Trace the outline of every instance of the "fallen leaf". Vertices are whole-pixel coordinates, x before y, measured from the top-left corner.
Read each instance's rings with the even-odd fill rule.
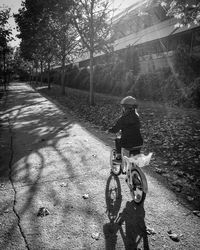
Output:
[[[187,200],[191,202],[192,201],[194,200],[194,197],[188,196],[187,195]]]
[[[82,197],[85,199],[88,199],[89,197],[89,195],[88,194],[84,194]]]
[[[174,166],[176,166],[178,163],[178,161],[174,160],[171,165]]]
[[[177,234],[173,233],[172,234],[172,230],[171,230],[167,231],[167,232],[169,236],[172,240],[177,242],[180,241],[180,240]]]
[[[193,213],[195,215],[199,217],[200,217],[200,211],[198,210],[194,210]]]
[[[94,233],[90,236],[94,239],[97,240],[99,240],[100,236],[100,233]]]
[[[47,208],[43,207],[40,207],[38,211],[37,216],[43,217],[49,215],[50,213]]]
[[[146,231],[148,235],[152,235],[156,234],[155,230],[153,228],[147,227]]]
[[[68,185],[68,183],[63,183],[59,185],[62,187],[67,187]]]
[[[161,174],[166,173],[166,171],[162,169],[158,168],[155,168],[156,173]]]
[[[180,240],[177,234],[173,233],[168,235],[170,236],[169,237],[174,241],[179,242]]]

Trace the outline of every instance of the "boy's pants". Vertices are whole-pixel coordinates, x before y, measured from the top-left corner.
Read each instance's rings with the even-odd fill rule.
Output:
[[[115,145],[117,153],[117,154],[121,154],[121,139],[120,138],[116,138],[115,141]]]
[[[120,138],[116,138],[115,141],[115,146],[117,153],[117,154],[121,154],[121,150],[122,146],[121,143],[121,139]],[[131,154],[135,155],[140,154],[140,149],[136,149],[136,150],[131,151]],[[132,148],[130,147],[126,146],[128,147],[127,148]],[[125,148],[127,147],[123,147]]]

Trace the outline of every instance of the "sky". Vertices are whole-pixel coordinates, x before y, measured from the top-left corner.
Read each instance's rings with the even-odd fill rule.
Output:
[[[13,13],[17,13],[19,8],[21,7],[21,4],[22,0],[0,0],[0,7],[7,7],[11,8],[11,16]],[[15,22],[13,17],[12,16],[9,20],[9,25],[12,29],[12,34],[13,32],[14,38],[15,40],[11,42],[11,46],[18,46],[20,41],[19,39],[15,38],[15,36],[17,33]]]
[[[18,10],[21,6],[21,4],[22,0],[0,0],[0,7],[5,6],[11,8],[11,14],[19,12],[18,11]],[[109,0],[113,3],[113,7],[116,9],[117,7],[117,12],[119,12],[128,7],[136,2],[143,1],[141,0]],[[13,33],[14,37],[17,33],[15,22],[13,17],[12,16],[9,20],[9,25],[11,26]],[[11,42],[11,46],[18,46],[20,41],[18,40],[20,39],[15,38],[15,40]]]

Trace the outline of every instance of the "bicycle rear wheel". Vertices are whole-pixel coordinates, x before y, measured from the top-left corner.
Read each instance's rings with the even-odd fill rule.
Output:
[[[132,184],[131,192],[134,202],[138,204],[142,203],[145,200],[146,194],[144,191],[144,185],[143,180],[141,175],[137,169],[133,169],[131,172]]]
[[[121,164],[119,162],[115,162],[116,158],[116,149],[112,149],[110,155],[110,160],[111,172],[115,175],[120,175],[121,173]]]

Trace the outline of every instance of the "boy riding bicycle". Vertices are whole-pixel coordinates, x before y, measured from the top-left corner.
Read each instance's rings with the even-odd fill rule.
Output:
[[[131,96],[126,96],[128,97],[123,98],[120,103],[122,107],[122,111],[123,113],[121,117],[119,118],[114,126],[108,130],[108,132],[115,133],[121,132],[121,138],[116,138],[115,141],[115,145],[117,153],[116,158],[117,160],[121,160],[121,148],[131,148],[135,147],[140,146],[143,144],[143,139],[140,132],[140,123],[139,116],[136,109],[137,109],[138,105],[136,99]],[[138,154],[140,153],[140,149],[136,149],[138,150],[134,150],[133,154]]]

